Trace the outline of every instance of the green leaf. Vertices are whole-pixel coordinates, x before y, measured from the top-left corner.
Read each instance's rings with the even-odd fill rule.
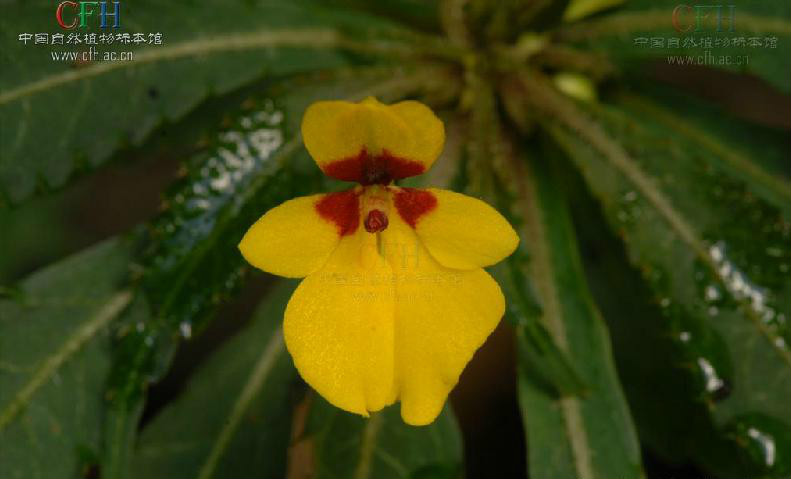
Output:
[[[557,345],[554,339],[544,326],[534,318],[519,325],[516,330],[517,340],[520,345],[518,349],[520,364],[526,374],[535,385],[546,388],[547,392],[558,397],[562,396],[581,395],[587,393],[587,386],[576,370],[567,356]]]
[[[586,387],[565,353],[561,350],[540,320],[541,308],[535,296],[533,285],[529,283],[527,270],[530,259],[529,251],[521,244],[508,258],[499,264],[489,268],[502,288],[506,301],[505,318],[515,326],[517,335],[524,346],[519,349],[519,358],[523,366],[529,370],[534,382],[553,394],[560,395],[580,394]],[[524,224],[523,212],[514,207],[517,201],[519,185],[515,181],[512,173],[513,159],[507,152],[512,151],[512,145],[506,142],[496,109],[494,93],[490,86],[478,77],[469,125],[471,132],[467,139],[466,148],[468,163],[465,167],[470,169],[471,184],[464,185],[472,195],[483,192],[516,229]]]
[[[669,66],[674,65],[672,57],[682,57],[679,61],[753,74],[765,79],[776,88],[786,93],[791,92],[791,84],[788,80],[791,66],[791,4],[787,2],[768,2],[761,0],[746,0],[735,4],[733,32],[729,30],[730,4],[722,4],[722,30],[717,32],[717,4],[692,6],[700,8],[700,30],[695,32],[696,10],[677,13],[679,28],[691,27],[691,31],[679,32],[674,29],[673,20],[674,8],[685,5],[673,0],[631,0],[614,13],[570,25],[557,32],[560,39],[577,42],[581,41],[590,48],[606,53],[626,70],[648,61],[659,61]],[[669,38],[679,39],[679,46],[668,46]],[[728,45],[714,44],[717,38],[730,40]],[[746,44],[732,44],[734,38],[742,38]],[[638,38],[648,39],[646,45],[635,44]],[[750,38],[756,38],[760,45],[750,46]],[[661,39],[661,45],[651,43],[653,39]],[[683,43],[691,39],[695,41],[695,45]],[[773,45],[767,38],[774,38]],[[704,44],[707,38],[712,44]],[[675,63],[681,67],[685,63]]]
[[[775,424],[769,430],[789,431],[791,415],[785,400],[791,395],[791,330],[786,319],[791,315],[791,300],[786,293],[790,287],[791,252],[789,246],[791,227],[778,208],[750,192],[744,175],[736,176],[711,163],[711,155],[702,154],[652,122],[640,122],[613,104],[591,109],[602,124],[593,123],[588,114],[549,90],[534,84],[531,88],[537,106],[554,113],[565,127],[549,126],[551,132],[583,174],[592,191],[601,202],[609,225],[623,238],[630,260],[640,269],[679,342],[689,342],[691,367],[702,380],[702,400],[707,404],[717,428],[728,438],[739,423],[755,420],[757,412]],[[755,461],[744,471],[728,474],[781,477],[790,472],[775,467],[788,462],[789,448],[778,448],[775,462]],[[754,440],[736,437],[730,444],[743,454]],[[780,443],[784,434],[770,433]],[[699,451],[694,451],[700,461],[708,463]],[[763,431],[763,419],[753,429]]]
[[[315,457],[315,470],[312,477],[316,479],[334,479],[407,478],[454,479],[462,476],[462,454],[461,433],[448,405],[432,424],[418,427],[405,424],[401,418],[398,405],[391,406],[366,418],[342,411],[316,395],[310,407],[305,437],[312,446]]]
[[[129,331],[118,346],[110,390],[114,400],[113,416],[107,436],[108,464],[110,471],[124,470],[125,455],[146,384],[157,379],[166,369],[178,338],[196,333],[206,324],[216,306],[234,292],[251,270],[238,251],[237,245],[250,225],[269,209],[295,196],[322,191],[323,176],[304,150],[298,130],[303,110],[314,100],[328,98],[361,98],[374,94],[389,100],[420,88],[426,78],[435,78],[436,71],[428,69],[412,76],[390,68],[336,70],[307,78],[292,78],[245,102],[242,109],[228,120],[229,127],[220,133],[207,152],[188,163],[186,176],[168,195],[169,209],[152,223],[148,240],[149,246],[141,259],[144,269],[142,284],[155,312],[151,321]]]
[[[582,268],[569,210],[562,192],[562,179],[551,172],[549,165],[557,159],[557,154],[547,149],[541,157],[532,157],[517,174],[524,179],[520,191],[520,205],[525,213],[526,223],[520,232],[532,253],[530,267],[531,275],[542,301],[544,323],[560,347],[567,353],[589,390],[581,397],[568,396],[559,398],[534,383],[522,367],[519,373],[519,400],[527,433],[530,478],[574,477],[583,478],[633,478],[642,476],[640,451],[630,415],[613,365],[607,328],[591,298]],[[520,339],[519,348],[529,347]]]
[[[584,255],[591,288],[610,328],[616,362],[642,444],[665,462],[676,464],[698,462],[718,472],[719,477],[755,477],[755,464],[766,461],[766,445],[777,450],[791,448],[791,440],[776,431],[777,423],[749,415],[750,427],[761,425],[751,436],[737,426],[723,434],[714,423],[709,405],[712,398],[718,400],[728,396],[732,387],[732,362],[720,336],[714,330],[702,328],[699,320],[681,316],[667,318],[638,270],[630,267],[622,242],[612,234],[598,205],[590,195],[579,174],[565,177],[576,198],[573,204],[574,216],[587,251]],[[760,441],[766,438],[756,433],[770,431],[772,440],[763,444],[763,453],[753,457],[753,448],[761,449]],[[707,390],[707,385],[720,379],[723,383],[714,396]],[[777,471],[784,470],[783,457],[775,455]],[[707,376],[700,366],[701,362],[713,366]]]
[[[491,270],[501,287],[506,299],[506,317],[515,327],[516,336],[519,343],[518,354],[520,365],[528,374],[535,385],[544,388],[547,393],[558,396],[579,395],[585,392],[587,387],[565,352],[560,349],[553,337],[541,321],[542,309],[536,297],[534,285],[528,282],[530,257],[524,245],[520,245],[514,253],[499,265],[494,266]],[[514,211],[516,196],[506,194],[507,189],[499,184],[496,189],[498,198],[497,205],[513,226],[517,228],[524,225],[524,215]]]
[[[110,367],[110,337],[107,326],[131,301],[131,292],[121,289],[127,276],[130,253],[128,245],[118,240],[110,240],[38,272],[21,282],[14,299],[0,299],[0,476],[7,478],[23,478],[84,477],[85,469],[96,464],[100,443],[102,414],[104,409],[104,387]]]
[[[327,0],[326,4],[330,5],[357,9],[394,19],[415,28],[436,33],[440,31],[440,25],[438,16],[439,0],[390,0],[386,2],[371,2],[363,0]]]
[[[296,283],[284,281],[267,294],[248,326],[226,343],[194,372],[183,392],[164,408],[141,432],[135,450],[129,477],[167,478],[254,477],[285,477],[286,453],[289,444],[291,421],[290,391],[297,376],[283,342],[281,323],[286,304]]]
[[[791,184],[787,162],[789,143],[787,133],[756,126],[733,117],[714,107],[682,93],[662,89],[640,88],[641,92],[625,91],[618,93],[614,99],[624,114],[640,119],[643,126],[672,138],[675,148],[683,150],[685,155],[704,157],[707,166],[730,177],[743,179],[746,189],[782,211],[786,219],[791,219]]]
[[[133,51],[134,61],[100,61],[77,67],[76,62],[51,60],[51,52],[81,51],[82,46],[24,44],[18,40],[19,33],[64,32],[55,21],[52,1],[20,2],[4,6],[5,14],[0,22],[0,38],[6,47],[2,51],[3,76],[0,82],[0,113],[5,121],[0,133],[0,197],[17,204],[36,190],[62,186],[75,170],[95,168],[121,147],[140,144],[159,123],[176,121],[209,96],[222,94],[262,76],[277,76],[348,64],[339,49],[407,54],[412,50],[391,40],[401,32],[385,21],[364,14],[326,9],[309,1],[272,1],[258,2],[209,0],[198,8],[190,1],[158,2],[144,0],[120,4],[123,12],[121,33],[163,33],[162,45],[97,45],[99,51]]]

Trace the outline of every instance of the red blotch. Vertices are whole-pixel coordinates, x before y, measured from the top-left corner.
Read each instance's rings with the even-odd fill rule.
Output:
[[[359,194],[353,190],[345,191],[327,194],[316,203],[315,207],[320,216],[325,219],[332,222],[336,225],[339,235],[343,236],[352,234],[358,229],[360,217],[359,204]]]
[[[370,233],[374,233],[382,231],[387,228],[388,224],[388,219],[385,213],[380,210],[374,209],[369,212],[364,222],[365,230]]]
[[[437,204],[437,198],[429,191],[412,188],[402,188],[395,193],[393,201],[396,208],[401,218],[414,229],[420,217],[436,208]]]
[[[385,149],[377,156],[370,155],[364,147],[356,156],[335,161],[324,165],[322,169],[327,175],[340,180],[357,182],[363,185],[382,184],[388,184],[394,180],[422,174],[425,170],[424,166],[419,162],[408,160],[394,156]]]

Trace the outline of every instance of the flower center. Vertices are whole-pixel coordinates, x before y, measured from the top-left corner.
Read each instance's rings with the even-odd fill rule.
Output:
[[[376,233],[382,231],[387,228],[388,224],[388,219],[386,214],[382,211],[377,209],[372,209],[374,210],[369,211],[365,220],[364,221],[364,225],[367,232],[372,233]]]
[[[425,168],[421,163],[398,157],[392,154],[387,150],[383,150],[378,154],[369,153],[364,146],[357,155],[334,161],[322,167],[323,171],[330,176],[340,180],[357,182],[364,186],[373,185],[386,185],[397,179],[418,175],[424,172]]]

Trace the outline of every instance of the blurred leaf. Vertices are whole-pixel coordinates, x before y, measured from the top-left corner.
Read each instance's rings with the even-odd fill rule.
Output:
[[[275,76],[346,64],[340,48],[362,51],[384,51],[391,55],[412,53],[409,47],[403,47],[403,38],[409,36],[383,20],[357,13],[326,9],[309,0],[260,2],[208,0],[197,7],[189,1],[156,2],[149,0],[122,3],[122,31],[132,33],[163,33],[163,45],[98,45],[100,51],[134,51],[134,61],[100,61],[78,66],[77,62],[52,60],[51,52],[84,51],[82,46],[24,44],[18,40],[19,33],[64,32],[55,22],[53,2],[42,0],[5,5],[0,37],[6,47],[0,53],[4,72],[0,86],[0,109],[5,125],[0,131],[0,196],[15,204],[30,196],[36,188],[61,187],[76,169],[90,169],[104,162],[115,151],[130,144],[139,144],[160,122],[178,120],[211,94],[222,94],[262,76]],[[402,43],[392,42],[396,36]]]
[[[519,400],[527,433],[530,476],[536,479],[566,477],[591,478],[634,478],[642,476],[640,450],[628,408],[623,397],[611,356],[607,330],[591,298],[580,262],[575,235],[559,178],[551,173],[550,166],[558,154],[547,151],[530,158],[517,173],[522,179],[519,203],[524,212],[526,221],[521,234],[533,254],[529,267],[542,301],[544,323],[560,347],[566,352],[589,389],[583,396],[558,398],[536,385],[521,367],[519,375]],[[517,345],[523,349],[527,345],[520,340]]]
[[[255,220],[269,209],[295,196],[322,191],[323,176],[304,150],[298,130],[303,110],[315,99],[378,96],[388,100],[419,88],[425,76],[431,77],[435,71],[427,69],[417,76],[405,76],[400,69],[374,68],[333,71],[304,79],[293,78],[244,103],[242,111],[236,113],[205,154],[188,163],[186,176],[168,195],[168,210],[152,223],[148,239],[149,247],[141,259],[144,268],[143,287],[155,311],[154,318],[141,327],[131,330],[118,346],[110,391],[116,404],[109,426],[107,463],[112,471],[122,470],[145,385],[159,377],[166,368],[179,336],[188,336],[199,331],[210,317],[215,307],[237,288],[251,268],[240,255],[237,246],[244,233]]]
[[[548,30],[559,22],[570,0],[502,0],[498,1],[478,0],[471,0],[463,2],[456,2],[467,17],[468,28],[473,31],[478,42],[492,44],[516,41],[521,35]]]
[[[571,0],[563,15],[563,21],[568,22],[576,21],[622,4],[626,1],[624,0]]]
[[[142,431],[136,446],[129,477],[170,478],[284,477],[291,422],[290,392],[297,375],[286,352],[280,327],[286,304],[296,283],[284,281],[267,294],[248,326],[226,343],[195,371],[181,394],[164,408]]]
[[[21,282],[15,299],[0,299],[0,455],[0,477],[25,479],[63,477],[82,477],[98,456],[104,400],[104,389],[110,365],[108,324],[130,303],[131,293],[120,289],[128,275],[129,246],[117,240],[109,240],[32,275]]]
[[[745,175],[735,175],[711,163],[711,154],[701,154],[666,131],[668,127],[638,120],[615,104],[593,109],[599,125],[573,104],[535,82],[526,81],[538,107],[553,112],[568,129],[550,125],[550,130],[583,174],[594,194],[601,202],[608,222],[624,241],[631,261],[640,269],[668,321],[675,326],[678,341],[689,343],[691,367],[702,380],[703,396],[720,431],[727,431],[759,412],[776,423],[772,430],[789,430],[791,413],[786,404],[791,392],[791,329],[786,320],[791,312],[791,298],[786,293],[791,286],[790,224],[776,207],[748,191]],[[788,464],[789,447],[779,448],[771,464],[755,462],[746,474],[783,477],[790,471],[776,470],[775,464]],[[745,447],[754,441],[742,437],[732,441]],[[764,435],[757,423],[753,429]]]
[[[690,5],[691,11],[680,11],[677,16],[680,29],[690,28],[690,31],[676,32],[673,23],[674,8],[688,6],[673,0],[630,0],[614,13],[570,25],[558,32],[560,39],[583,42],[592,49],[608,53],[612,59],[628,70],[646,61],[659,61],[672,66],[668,57],[678,56],[692,64],[700,64],[704,61],[706,66],[757,75],[785,93],[791,92],[791,84],[788,80],[791,62],[791,2],[769,2],[761,0],[746,0],[735,3],[733,32],[729,30],[730,4]],[[717,5],[722,7],[722,31],[717,31]],[[693,8],[700,8],[701,20],[700,31],[695,32],[696,12]],[[679,47],[670,47],[667,42],[669,38],[679,39]],[[746,44],[737,46],[732,43],[734,38],[743,38]],[[646,38],[648,43],[641,46],[635,42],[635,38]],[[714,43],[716,38],[729,40],[728,45]],[[661,45],[652,43],[652,39],[661,39]],[[758,44],[751,46],[749,42],[757,40]],[[712,44],[703,44],[708,37]],[[724,64],[729,56],[731,64]],[[737,58],[741,59],[741,64],[736,64]],[[693,39],[694,45],[686,43]]]
[[[461,477],[463,468],[461,434],[452,412],[448,405],[432,424],[418,427],[405,424],[401,418],[398,405],[391,406],[366,418],[343,411],[331,405],[315,394],[310,409],[304,439],[310,443],[315,461],[314,479],[368,479],[372,478],[455,479]]]
[[[438,16],[439,0],[389,0],[385,2],[372,2],[364,0],[325,0],[326,5],[358,9],[397,20],[413,28],[435,33],[439,33],[440,27]]]

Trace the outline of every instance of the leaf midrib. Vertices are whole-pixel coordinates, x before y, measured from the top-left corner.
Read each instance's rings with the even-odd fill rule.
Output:
[[[186,57],[239,50],[252,49],[276,46],[298,46],[332,48],[337,46],[340,38],[335,31],[324,29],[314,29],[310,30],[288,30],[229,34],[206,39],[195,40],[155,49],[139,48],[134,50],[134,60],[127,62],[100,62],[84,68],[51,75],[24,85],[0,93],[0,106],[13,101],[68,83],[104,74],[118,69],[133,68],[141,65]]]
[[[0,106],[69,83],[108,73],[118,69],[135,68],[141,65],[189,57],[274,47],[303,47],[321,49],[330,49],[337,48],[367,53],[414,55],[425,52],[420,46],[407,43],[393,43],[359,42],[346,37],[332,29],[293,29],[287,30],[248,32],[234,33],[184,42],[155,49],[135,49],[134,61],[125,62],[100,62],[84,68],[51,75],[24,85],[0,93]],[[440,44],[426,46],[433,52],[439,54],[443,52]],[[452,50],[445,54],[455,55]]]
[[[41,361],[38,367],[27,382],[17,393],[14,397],[0,412],[0,430],[4,429],[22,410],[42,385],[69,359],[75,354],[103,327],[110,323],[131,301],[133,295],[131,291],[125,290],[115,294],[106,301],[93,316],[88,319],[75,333],[65,339],[61,347],[57,349],[55,353]]]
[[[251,403],[258,395],[281,355],[285,350],[282,328],[278,328],[269,341],[257,361],[239,396],[234,404],[228,417],[210,449],[205,461],[200,468],[198,476],[199,479],[207,479],[212,476],[221,458],[238,427],[241,420]]]
[[[541,294],[543,310],[542,317],[559,348],[566,353],[570,351],[564,320],[564,314],[559,301],[558,291],[554,282],[555,275],[551,260],[550,246],[547,241],[544,218],[539,205],[540,201],[533,176],[525,162],[512,161],[518,180],[520,202],[525,213],[525,220],[520,236],[529,239],[532,252],[530,266],[532,275]],[[558,399],[565,425],[565,431],[574,460],[574,466],[578,479],[591,479],[595,477],[587,434],[578,397],[569,396]]]

